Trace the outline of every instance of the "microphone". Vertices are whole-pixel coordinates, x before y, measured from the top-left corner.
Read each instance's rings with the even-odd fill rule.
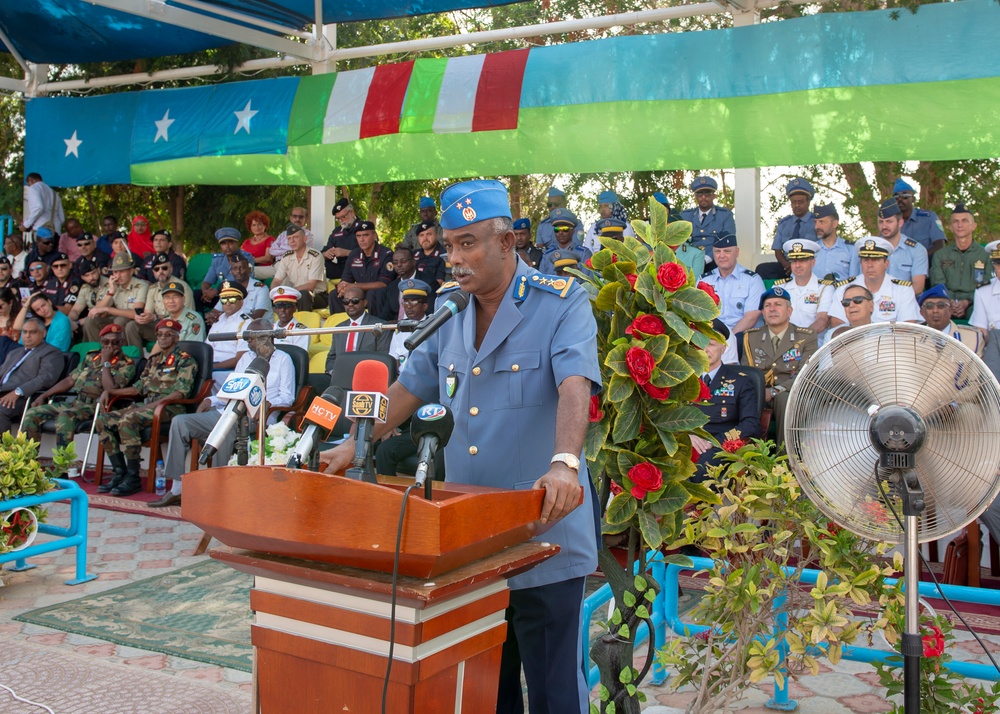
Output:
[[[264,385],[269,369],[269,362],[261,357],[256,357],[247,367],[247,372],[231,374],[217,394],[218,398],[229,402],[205,443],[199,458],[199,464],[203,465],[217,453],[219,445],[228,437],[240,419],[255,416],[264,397]]]
[[[471,296],[466,291],[458,291],[450,294],[445,303],[430,317],[423,321],[420,325],[404,343],[404,347],[411,351],[424,342],[452,317],[467,307]]]
[[[301,468],[310,458],[318,442],[324,441],[328,438],[339,418],[342,411],[341,406],[345,393],[342,387],[332,385],[322,395],[314,398],[301,423],[308,423],[296,445],[295,451],[286,464],[287,468]]]
[[[384,363],[373,360],[364,360],[359,363],[355,369],[352,382],[352,390],[346,394],[347,404],[346,416],[355,421],[355,453],[352,467],[346,471],[346,477],[377,484],[373,461],[372,445],[375,422],[385,423],[387,414],[387,400],[385,394],[388,387],[388,367]]]
[[[428,474],[433,465],[435,454],[439,448],[446,446],[454,429],[455,423],[452,411],[443,405],[437,404],[428,404],[419,408],[411,419],[411,436],[414,442],[418,447],[418,464],[415,474],[415,484],[419,486],[425,485]]]

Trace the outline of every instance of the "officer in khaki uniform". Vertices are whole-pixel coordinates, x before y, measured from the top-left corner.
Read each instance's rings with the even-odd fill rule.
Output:
[[[98,341],[101,329],[111,323],[123,325],[127,344],[141,348],[143,343],[140,327],[135,321],[135,317],[145,306],[149,286],[146,282],[134,277],[133,259],[130,255],[122,253],[115,256],[112,265],[112,275],[107,290],[90,311],[90,315],[84,326],[84,338],[88,341]]]
[[[289,223],[286,229],[290,249],[277,264],[271,285],[272,289],[279,286],[294,288],[300,293],[298,308],[304,312],[327,307],[328,302],[325,273],[325,262],[322,254],[308,247],[303,229],[295,224]]]
[[[162,400],[174,398],[187,398],[192,390],[197,371],[197,363],[191,355],[178,348],[181,325],[170,318],[158,321],[156,328],[156,339],[160,352],[150,357],[138,382],[133,386],[105,390],[100,397],[101,407],[107,407],[112,397],[123,397],[137,399],[132,405],[106,413],[97,425],[99,438],[114,468],[114,477],[109,483],[103,484],[99,491],[111,491],[112,495],[120,497],[131,495],[141,490],[140,466],[141,462],[142,432],[152,424],[154,411]],[[166,422],[184,411],[183,405],[172,404],[165,407],[160,420]]]
[[[766,402],[774,411],[776,426],[776,442],[783,443],[785,409],[789,391],[798,372],[806,361],[818,348],[818,338],[812,329],[795,326],[790,320],[793,310],[790,292],[776,285],[763,294],[759,305],[766,326],[747,330],[742,337],[742,364],[758,368],[764,372],[767,389]]]
[[[123,329],[120,325],[110,324],[100,332],[101,348],[87,354],[73,373],[57,383],[34,400],[22,419],[21,430],[30,438],[36,441],[41,440],[41,424],[54,417],[58,447],[64,447],[73,441],[77,423],[93,419],[97,400],[103,391],[124,387],[130,383],[135,374],[136,363],[121,352]],[[74,401],[48,404],[48,399],[54,395],[65,393],[70,390],[76,391],[77,396]]]

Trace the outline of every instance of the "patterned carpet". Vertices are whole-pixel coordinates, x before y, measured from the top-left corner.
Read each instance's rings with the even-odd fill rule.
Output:
[[[214,561],[206,561],[168,573],[77,599],[24,613],[13,619],[141,649],[249,672],[252,668],[252,649],[249,639],[252,615],[249,609],[249,592],[253,578]]]

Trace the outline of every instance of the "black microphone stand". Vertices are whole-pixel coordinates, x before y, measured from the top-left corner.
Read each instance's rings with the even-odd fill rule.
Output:
[[[237,464],[241,466],[246,466],[249,461],[249,418],[245,415],[238,417],[236,425],[235,446],[234,450],[237,458]]]

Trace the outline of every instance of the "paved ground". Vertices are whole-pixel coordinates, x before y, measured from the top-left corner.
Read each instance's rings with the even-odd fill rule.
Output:
[[[63,585],[74,573],[73,552],[63,551],[30,560],[39,567],[23,573],[1,572],[5,586],[0,589],[0,684],[12,687],[20,696],[51,707],[56,714],[89,714],[96,712],[148,714],[184,712],[250,712],[251,675],[242,672],[108,643],[100,640],[13,621],[13,616],[39,607],[73,599],[160,574],[208,558],[192,554],[201,532],[187,523],[141,515],[92,509],[90,520],[90,571],[100,578],[80,586]],[[843,712],[880,712],[889,710],[870,665],[844,661],[833,669],[825,667],[818,677],[806,677],[793,684],[792,694],[804,714],[837,714]],[[646,687],[648,714],[664,711],[664,705],[684,707],[691,695],[684,692],[674,693],[665,687]],[[44,711],[36,707],[18,703],[0,688],[0,712],[15,714]],[[770,684],[751,693],[744,704],[746,712],[766,712],[762,705],[770,696]],[[50,508],[50,523],[68,524],[68,507],[59,503]],[[964,658],[974,658],[975,642],[959,643]],[[991,648],[1000,653],[1000,637],[991,637]],[[25,671],[44,672],[45,676],[25,677]]]

